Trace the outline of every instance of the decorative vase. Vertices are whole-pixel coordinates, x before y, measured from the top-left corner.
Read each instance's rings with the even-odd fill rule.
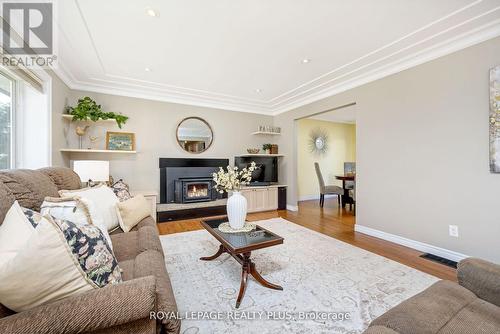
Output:
[[[240,229],[244,226],[246,218],[247,212],[247,201],[245,197],[238,191],[234,191],[232,195],[228,198],[227,205],[227,213],[230,227],[234,229]]]

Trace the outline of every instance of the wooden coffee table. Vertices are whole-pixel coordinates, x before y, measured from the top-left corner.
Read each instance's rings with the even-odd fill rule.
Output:
[[[223,253],[227,253],[232,256],[235,260],[241,264],[242,268],[242,274],[241,278],[240,289],[236,303],[236,308],[239,308],[245,292],[247,284],[248,274],[252,275],[261,285],[268,288],[278,290],[284,290],[281,286],[269,282],[262,277],[256,269],[255,265],[250,259],[252,251],[277,245],[282,244],[285,239],[257,225],[254,231],[246,233],[224,233],[218,230],[218,226],[222,223],[227,222],[227,218],[217,218],[219,219],[202,220],[201,223],[204,228],[221,243],[217,252],[213,256],[199,258],[200,260],[209,261],[216,259]]]

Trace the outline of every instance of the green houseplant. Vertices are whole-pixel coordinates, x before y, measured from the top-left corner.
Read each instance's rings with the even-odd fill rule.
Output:
[[[265,153],[269,154],[271,152],[272,144],[268,143],[267,144],[263,144],[263,149]]]
[[[89,97],[88,96],[79,99],[77,105],[73,107],[68,107],[66,110],[68,114],[73,116],[72,121],[86,121],[90,120],[96,122],[102,120],[114,119],[121,130],[123,124],[125,124],[128,119],[128,117],[124,115],[111,112],[103,112],[101,106]]]

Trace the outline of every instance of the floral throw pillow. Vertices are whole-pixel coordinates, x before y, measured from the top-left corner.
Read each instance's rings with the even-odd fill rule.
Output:
[[[121,179],[120,180],[114,183],[113,183],[111,187],[113,191],[118,198],[120,202],[126,201],[132,197],[129,190],[129,186]]]
[[[41,214],[33,210],[26,208],[22,208],[23,212],[27,219],[33,227],[34,228],[36,228],[41,221],[42,221],[43,217]]]
[[[27,227],[33,230],[28,241],[23,243],[12,257],[0,267],[0,304],[16,312],[21,312],[45,304],[104,287],[108,285],[123,282],[118,264],[100,229],[94,225],[55,219],[49,215],[45,215],[35,229],[26,221]]]
[[[103,287],[109,284],[114,284],[122,282],[122,279],[119,266],[110,246],[107,241],[102,232],[97,226],[88,224],[78,224],[65,220],[54,219],[54,221],[59,227],[63,233],[74,257],[87,277],[95,283],[99,287]]]

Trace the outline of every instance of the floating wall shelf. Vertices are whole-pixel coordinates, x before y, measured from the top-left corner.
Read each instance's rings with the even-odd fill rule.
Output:
[[[89,149],[60,149],[60,152],[75,153],[103,153],[122,154],[135,154],[138,152],[136,151],[129,151],[109,150]]]
[[[281,133],[273,132],[257,131],[258,132],[253,132],[252,135],[281,135]]]
[[[96,121],[96,123],[116,123],[116,120],[114,119],[101,120],[103,119]],[[63,119],[68,121],[72,121],[73,117],[72,115],[67,114],[63,114],[62,117]],[[95,122],[91,120],[86,120],[84,121],[77,121],[80,122]]]
[[[284,157],[284,155],[282,154],[243,154],[239,156],[242,157]]]

